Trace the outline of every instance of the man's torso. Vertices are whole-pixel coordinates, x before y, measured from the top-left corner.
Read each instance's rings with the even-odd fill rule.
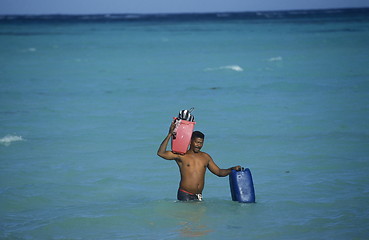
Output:
[[[209,162],[209,158],[207,154],[203,152],[197,153],[186,153],[185,155],[181,155],[176,161],[180,169],[181,177],[180,188],[189,192],[196,194],[202,193],[204,186],[204,181],[206,169]]]

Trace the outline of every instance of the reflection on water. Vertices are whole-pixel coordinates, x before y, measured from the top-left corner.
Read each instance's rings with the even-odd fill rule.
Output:
[[[212,230],[208,229],[209,228],[205,225],[199,225],[198,223],[194,223],[186,222],[188,223],[183,223],[183,225],[180,230],[181,236],[186,237],[196,237],[203,236],[209,233],[210,232],[212,232]]]
[[[182,237],[197,237],[206,235],[213,231],[204,223],[206,218],[206,214],[207,206],[202,202],[177,202],[178,207],[179,206],[175,216],[174,216],[178,221],[179,231]]]

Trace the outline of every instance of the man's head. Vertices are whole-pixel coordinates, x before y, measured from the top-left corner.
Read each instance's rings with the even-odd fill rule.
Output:
[[[191,149],[196,153],[200,152],[200,151],[202,147],[204,142],[204,138],[205,136],[202,132],[198,131],[194,131],[192,134],[190,148]]]
[[[192,134],[191,140],[195,138],[200,138],[204,140],[205,136],[202,132],[198,131],[194,131]]]

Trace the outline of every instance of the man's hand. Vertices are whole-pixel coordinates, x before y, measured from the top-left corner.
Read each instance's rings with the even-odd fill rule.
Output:
[[[241,170],[241,166],[237,165],[239,166],[232,167],[231,170],[241,171],[239,170]]]
[[[169,133],[167,134],[172,135],[174,130],[176,126],[176,123],[177,119],[173,120],[171,124],[169,129]]]

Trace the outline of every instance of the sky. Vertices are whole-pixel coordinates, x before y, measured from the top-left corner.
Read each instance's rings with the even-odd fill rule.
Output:
[[[229,12],[260,11],[318,9],[346,8],[369,7],[369,0],[0,0],[0,15],[21,14],[91,14],[138,13],[144,14],[151,13],[184,13]]]

